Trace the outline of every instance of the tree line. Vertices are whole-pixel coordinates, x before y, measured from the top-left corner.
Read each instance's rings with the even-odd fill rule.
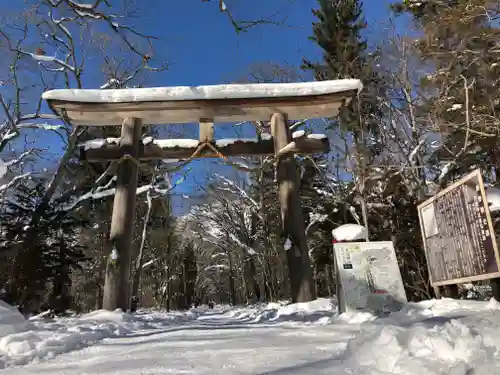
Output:
[[[330,138],[330,154],[297,158],[302,207],[317,297],[335,295],[335,273],[332,256],[331,230],[344,223],[357,223],[367,226],[370,240],[393,240],[408,297],[414,301],[432,297],[416,209],[417,205],[471,170],[480,167],[488,185],[499,186],[497,160],[498,106],[498,2],[482,0],[439,0],[394,2],[384,23],[368,24],[361,1],[317,0],[310,38],[323,53],[318,62],[307,56],[292,67],[273,62],[253,65],[240,81],[251,82],[277,82],[358,78],[365,84],[362,93],[335,118],[308,119],[289,123],[296,135],[323,132]],[[102,89],[147,86],[169,66],[155,51],[159,36],[146,35],[126,21],[141,15],[126,2],[82,4],[71,0],[31,0],[20,11],[7,12],[0,21],[0,108],[3,117],[0,126],[0,259],[0,297],[28,313],[45,309],[86,311],[100,307],[106,258],[110,252],[108,239],[113,197],[113,165],[109,163],[81,163],[78,159],[78,146],[94,138],[119,137],[119,128],[72,128],[46,112],[40,97],[43,91],[54,88],[81,88],[98,79]],[[287,299],[291,296],[286,254],[287,233],[282,233],[273,157],[234,158],[232,175],[213,174],[198,200],[186,197],[190,207],[185,215],[173,215],[171,194],[182,181],[173,179],[173,173],[191,173],[184,166],[166,161],[140,166],[131,287],[135,306],[183,308],[210,300],[235,304]],[[63,140],[62,150],[46,150],[41,138]],[[161,126],[149,126],[143,136],[166,136]],[[260,137],[269,134],[269,123],[253,123]],[[246,25],[263,28],[259,19]],[[409,32],[400,31],[402,19]]]

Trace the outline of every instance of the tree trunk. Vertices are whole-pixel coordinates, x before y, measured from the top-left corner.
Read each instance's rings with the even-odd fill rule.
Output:
[[[286,252],[287,256],[292,298],[292,302],[303,302],[310,301],[316,298],[316,294],[312,274],[305,231],[304,221],[302,215],[299,188],[300,188],[296,162],[293,154],[287,154],[278,156],[277,175],[282,224],[284,234],[291,242],[291,248]],[[275,144],[275,155],[279,155],[279,151],[292,142],[292,136],[286,120],[285,116],[281,114],[273,114],[271,121],[271,129]]]
[[[103,301],[103,308],[112,311],[120,307],[123,311],[128,311],[129,303],[130,271],[134,222],[136,205],[136,194],[138,179],[138,169],[137,160],[139,156],[139,148],[142,125],[141,119],[131,118],[126,118],[123,123],[120,143],[120,147],[135,160],[122,160],[118,167],[117,174],[116,190],[114,201],[110,235],[110,241],[113,246],[112,253],[108,256]]]
[[[329,295],[330,297],[334,295],[335,295],[335,283],[333,275],[332,268],[333,268],[331,264],[326,264],[325,267],[325,273],[328,290]]]
[[[228,279],[230,292],[231,302],[232,306],[237,304],[237,299],[235,286],[234,279],[234,272],[232,259],[231,254],[230,252],[226,252],[228,259],[229,270],[228,275]]]
[[[152,209],[152,198],[150,189],[147,193],[147,211],[144,220],[141,241],[139,251],[137,256],[132,287],[132,295],[131,299],[132,305],[131,310],[136,311],[139,301],[139,297],[138,292],[140,283],[143,264],[143,256],[147,235],[147,230],[149,223],[151,215]]]
[[[274,249],[274,245],[270,235],[269,222],[265,204],[264,173],[264,158],[260,157],[261,166],[259,180],[259,212],[264,234],[263,238],[265,247],[265,251],[262,258],[263,277],[266,300],[269,301],[273,299],[275,295],[275,289],[273,285],[271,274],[269,270],[273,268],[269,266],[268,255]]]
[[[246,254],[244,261],[244,276],[245,296],[247,300],[247,303],[256,303],[260,298],[260,289],[257,277],[257,273],[255,263],[255,259],[258,255]],[[257,215],[252,213],[251,220],[251,238],[256,238],[257,227],[258,219]],[[255,248],[256,244],[255,239],[248,245],[252,248]]]

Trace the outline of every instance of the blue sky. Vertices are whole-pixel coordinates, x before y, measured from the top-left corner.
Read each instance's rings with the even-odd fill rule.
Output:
[[[156,54],[169,62],[170,68],[165,72],[153,75],[147,83],[151,86],[196,85],[226,83],[243,77],[251,64],[269,62],[298,66],[304,57],[314,60],[321,58],[321,53],[314,43],[307,38],[311,35],[311,25],[314,19],[310,10],[317,6],[316,0],[226,0],[227,5],[237,19],[257,19],[277,13],[276,19],[285,21],[283,26],[267,25],[260,25],[238,35],[225,14],[218,12],[218,1],[184,0],[179,1],[151,0],[136,1],[140,8],[134,21],[135,27],[147,34],[158,36],[161,40],[157,44]],[[185,182],[175,189],[178,195],[174,195],[174,208],[177,213],[185,210],[181,207],[194,201],[187,202],[181,198],[182,194],[196,194],[196,187],[204,182],[213,168],[219,168],[217,160],[201,160],[193,164]],[[365,15],[370,26],[367,36],[374,37],[389,17],[388,0],[366,0],[364,6]],[[49,153],[55,160],[62,147],[55,138],[43,136],[38,140],[51,148]],[[216,133],[216,137],[236,137],[228,126]],[[103,82],[86,81],[87,88],[97,88]],[[239,136],[251,135],[251,129],[245,129]]]
[[[220,14],[215,3],[203,3],[199,6],[194,6],[192,1],[166,2],[159,9],[155,9],[155,13],[178,14],[159,28],[157,23],[151,23],[151,33],[163,35],[168,45],[167,58],[172,63],[171,68],[164,76],[163,85],[186,85],[215,84],[229,81],[244,75],[249,66],[255,63],[268,61],[298,66],[303,58],[314,59],[321,59],[321,51],[312,41],[308,40],[312,30],[311,26],[314,19],[311,9],[318,7],[316,0],[297,0],[293,2],[286,0],[229,0],[225,2],[238,19],[254,19],[280,11],[278,19],[285,18],[285,26],[261,25],[240,34],[235,33],[225,14]],[[376,35],[387,21],[389,16],[388,1],[380,0],[369,0],[364,3],[365,15],[370,26],[367,35]],[[177,191],[193,194],[198,184],[202,183],[218,161],[199,160],[192,164],[192,169],[184,184],[179,186]],[[195,202],[184,201],[180,198],[174,198],[175,209],[183,211],[181,205],[185,206]],[[221,136],[228,137],[235,136],[226,128]]]

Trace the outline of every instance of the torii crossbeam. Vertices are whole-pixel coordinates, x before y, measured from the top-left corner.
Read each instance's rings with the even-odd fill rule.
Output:
[[[135,195],[137,183],[138,161],[159,159],[242,156],[274,154],[278,158],[277,175],[283,232],[291,241],[292,247],[287,253],[293,301],[306,301],[315,297],[315,293],[300,202],[299,183],[294,154],[313,154],[329,152],[328,138],[315,135],[305,136],[293,139],[287,120],[336,116],[342,106],[348,103],[362,88],[361,81],[353,79],[327,81],[275,84],[240,84],[188,87],[173,87],[96,90],[79,89],[71,90],[52,90],[42,94],[51,109],[67,122],[75,126],[109,126],[122,124],[122,134],[118,142],[105,142],[97,147],[82,147],[82,158],[91,161],[125,159],[118,167],[110,237],[117,257],[108,256],[103,306],[106,310],[129,309],[129,286],[133,223],[135,215]],[[214,122],[271,121],[271,138],[256,140],[214,140]],[[195,122],[200,124],[199,140],[165,140],[142,144],[141,139],[142,124],[173,124]]]

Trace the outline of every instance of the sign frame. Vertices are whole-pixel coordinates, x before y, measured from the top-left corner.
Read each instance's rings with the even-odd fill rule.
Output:
[[[479,168],[464,177],[439,192],[432,197],[418,205],[417,208],[419,218],[420,230],[422,237],[422,241],[426,258],[427,267],[429,275],[429,280],[432,287],[437,287],[449,285],[459,284],[477,281],[482,281],[500,277],[500,256],[495,234],[493,223],[489,209],[484,182],[482,176],[481,169]],[[423,210],[438,199],[450,192],[455,190],[474,178],[477,178],[482,200],[487,223],[491,236],[493,250],[498,270],[497,272],[487,273],[478,275],[440,281],[433,281],[429,257],[429,250],[426,241],[426,236],[423,219]]]
[[[393,241],[371,241],[367,242],[349,241],[346,242],[337,242],[333,244],[335,266],[336,286],[337,299],[339,311],[339,313],[350,311],[369,311],[378,315],[388,313],[388,310],[380,310],[375,308],[369,304],[370,300],[374,301],[373,298],[377,295],[386,295],[386,293],[379,294],[376,292],[369,293],[367,296],[367,305],[363,307],[352,309],[347,300],[346,288],[347,284],[343,286],[340,268],[344,266],[339,263],[341,256],[340,251],[342,247],[352,248],[359,247],[359,249],[355,252],[369,250],[371,244],[381,248],[386,247],[390,249],[392,261],[390,263],[394,266],[394,270],[397,270],[397,275],[391,275],[396,277],[396,283],[400,284],[398,288],[403,295],[397,295],[395,299],[391,293],[392,299],[403,306],[408,303],[408,300],[397,258]],[[391,312],[398,311],[391,309]]]

